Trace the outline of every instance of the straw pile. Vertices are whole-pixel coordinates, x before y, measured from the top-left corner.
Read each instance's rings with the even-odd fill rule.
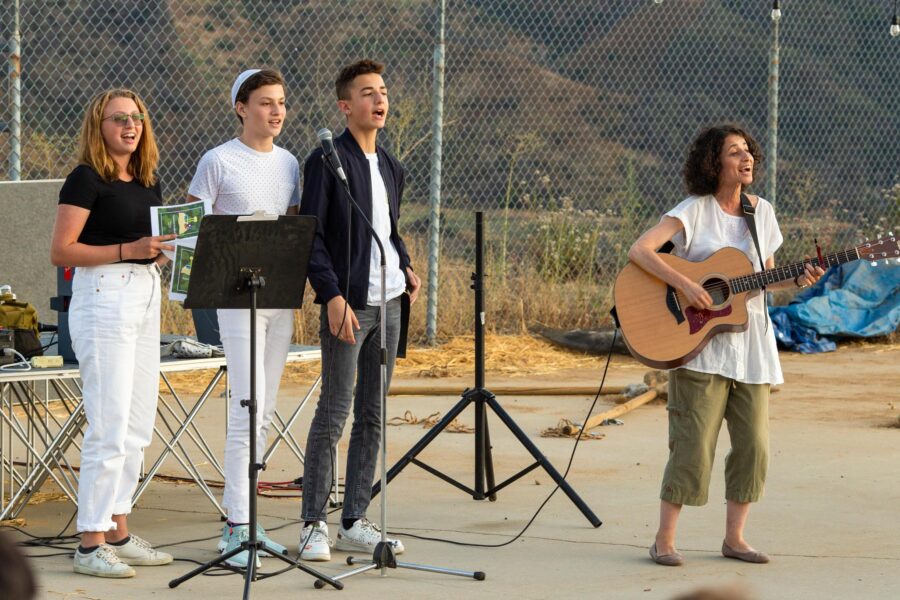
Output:
[[[560,348],[543,339],[524,335],[487,335],[485,341],[485,370],[489,373],[514,377],[551,373],[558,370],[582,367],[597,367],[602,363],[600,358],[571,352]],[[459,336],[436,348],[409,348],[406,358],[397,361],[394,372],[395,377],[439,378],[471,375],[474,371],[474,336]],[[215,372],[211,370],[170,373],[168,378],[179,392],[201,393]],[[282,382],[309,384],[319,375],[321,366],[319,361],[287,364]],[[159,391],[166,393],[166,389],[162,385]]]

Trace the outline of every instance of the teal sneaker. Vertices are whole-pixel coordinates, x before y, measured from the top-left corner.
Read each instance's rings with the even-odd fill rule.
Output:
[[[229,528],[231,532],[226,546],[222,553],[227,553],[239,547],[242,542],[249,541],[249,525],[236,525]],[[245,550],[236,554],[225,561],[228,565],[245,569],[249,559],[249,552]],[[261,562],[257,553],[255,562],[257,569],[261,568]]]
[[[260,553],[261,557],[266,557],[275,554],[287,555],[287,548],[268,537],[267,533],[262,526],[257,525],[257,539],[265,542],[266,546],[269,551]],[[226,547],[232,534],[232,527],[226,522],[223,528],[222,534],[217,546],[220,553],[224,553]]]
[[[217,548],[220,553],[224,552],[225,549],[231,536],[231,526],[226,522],[223,527],[222,534],[220,539],[217,545]]]
[[[268,551],[261,553],[263,557],[269,556],[273,554],[278,554],[287,555],[288,551],[286,547],[269,538],[264,528],[257,523],[257,540],[265,542]]]

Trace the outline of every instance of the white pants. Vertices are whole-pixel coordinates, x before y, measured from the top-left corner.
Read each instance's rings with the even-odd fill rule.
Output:
[[[220,334],[225,351],[229,386],[229,416],[224,455],[225,486],[222,503],[230,521],[237,523],[249,523],[249,413],[247,407],[240,406],[240,400],[250,399],[250,309],[221,309],[217,311]],[[267,446],[267,435],[276,407],[276,398],[293,331],[293,309],[257,309],[256,336],[257,462],[261,461]]]
[[[131,513],[131,499],[138,481],[144,448],[151,442],[158,395],[160,350],[160,276],[156,265],[115,264],[93,267],[77,267],[73,282],[73,295],[69,310],[69,321],[73,348],[79,364],[87,426],[83,440],[78,495],[77,531],[103,532],[117,528],[111,516]]]

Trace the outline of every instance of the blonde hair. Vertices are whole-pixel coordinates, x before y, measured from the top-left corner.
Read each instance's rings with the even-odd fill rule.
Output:
[[[142,131],[137,148],[130,157],[128,168],[130,173],[145,187],[151,187],[157,182],[155,173],[159,160],[159,154],[152,128],[150,117],[146,106],[136,93],[130,90],[121,88],[108,90],[99,94],[93,98],[86,109],[82,125],[78,152],[79,162],[91,167],[103,178],[109,182],[118,179],[118,168],[107,149],[101,131],[101,124],[106,106],[112,98],[128,98],[134,101],[139,111],[144,114]]]

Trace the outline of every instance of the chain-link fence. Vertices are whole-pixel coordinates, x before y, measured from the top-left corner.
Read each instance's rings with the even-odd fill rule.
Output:
[[[392,113],[382,141],[406,164],[410,174],[401,223],[420,274],[439,265],[435,334],[440,338],[470,330],[472,315],[469,280],[474,252],[474,208],[487,211],[488,310],[496,330],[596,326],[607,318],[611,284],[634,237],[684,196],[680,175],[685,146],[701,126],[725,120],[743,122],[766,149],[774,131],[769,124],[773,35],[772,0],[358,0],[354,1],[50,0],[21,3],[21,178],[63,178],[71,168],[81,112],[91,95],[106,87],[130,86],[149,103],[162,152],[160,174],[167,202],[182,200],[200,155],[236,134],[238,122],[229,112],[228,92],[235,75],[246,67],[269,66],[281,70],[288,82],[289,120],[278,142],[302,159],[315,145],[315,129],[342,126],[334,102],[333,81],[339,66],[364,56],[387,62]],[[890,1],[783,0],[780,26],[777,209],[787,241],[781,261],[811,253],[813,236],[832,250],[900,222],[900,40],[889,37]],[[441,8],[446,22],[441,161],[440,257],[428,246],[432,196],[435,51],[440,38]],[[12,40],[14,0],[2,0],[0,35]],[[15,122],[13,85],[4,87],[0,121]],[[0,157],[7,175],[12,145],[8,126],[0,136]],[[414,332],[425,335],[425,310],[414,316]],[[765,174],[754,189],[765,196]],[[315,333],[314,320],[301,331]]]

